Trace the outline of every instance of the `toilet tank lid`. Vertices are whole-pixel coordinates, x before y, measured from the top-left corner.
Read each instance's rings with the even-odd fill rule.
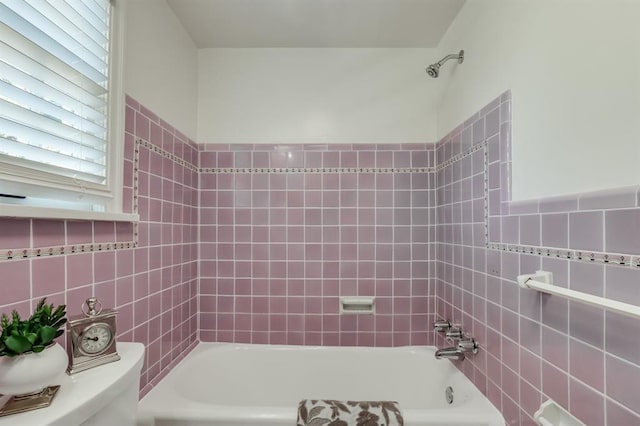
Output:
[[[66,374],[61,375],[56,384],[61,386],[50,406],[46,408],[0,418],[0,426],[23,424],[74,425],[81,423],[103,408],[113,399],[131,386],[139,390],[139,379],[143,363],[145,348],[143,344],[139,343],[117,342],[117,350],[121,359],[115,362],[103,365],[75,374],[71,377]],[[5,396],[0,403],[4,405]]]

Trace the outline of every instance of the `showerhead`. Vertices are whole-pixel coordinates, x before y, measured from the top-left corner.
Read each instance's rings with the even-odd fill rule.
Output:
[[[442,64],[451,59],[456,59],[460,65],[464,60],[464,50],[460,50],[459,54],[451,54],[446,56],[439,61],[426,67],[426,71],[429,76],[436,79],[439,75],[439,70]]]
[[[439,70],[440,66],[437,62],[436,64],[429,65],[426,69],[427,74],[431,77],[433,78],[437,78],[439,75]]]

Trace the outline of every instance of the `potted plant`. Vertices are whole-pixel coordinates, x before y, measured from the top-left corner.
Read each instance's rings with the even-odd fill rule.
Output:
[[[17,311],[12,312],[11,318],[4,313],[0,318],[0,394],[9,395],[18,395],[36,393],[48,386],[66,369],[68,362],[66,351],[58,344],[54,340],[64,333],[61,328],[67,323],[65,305],[61,305],[56,308],[51,304],[46,305],[46,298],[42,298],[38,304],[34,312],[29,319],[23,321]]]

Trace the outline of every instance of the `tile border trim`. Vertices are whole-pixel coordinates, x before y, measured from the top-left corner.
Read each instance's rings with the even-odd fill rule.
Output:
[[[441,170],[469,156],[475,152],[486,147],[488,140],[484,140],[474,145],[469,148],[463,152],[456,155],[450,158],[442,163],[437,165],[433,168],[436,172]]]
[[[598,263],[635,268],[640,268],[640,256],[636,256],[625,254],[567,249],[563,249],[540,246],[527,246],[515,244],[497,243],[488,243],[486,248],[492,250],[535,255],[543,257],[559,258],[580,261],[587,263]]]
[[[117,243],[110,242],[100,243],[65,245],[53,247],[36,248],[28,249],[17,249],[3,250],[0,254],[0,261],[25,259],[30,258],[46,257],[73,254],[96,252],[102,252],[136,248],[136,243],[132,241]]]
[[[435,171],[434,167],[400,168],[342,168],[338,167],[332,168],[324,168],[321,167],[317,168],[199,168],[197,172],[204,173],[233,174],[233,173],[260,174],[307,173],[431,173]]]
[[[135,142],[137,146],[142,146],[159,155],[172,161],[177,164],[195,172],[199,172],[199,168],[195,165],[179,157],[144,139],[136,137]]]

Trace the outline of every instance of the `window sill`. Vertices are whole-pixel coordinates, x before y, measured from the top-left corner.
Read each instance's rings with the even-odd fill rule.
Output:
[[[74,220],[128,222],[135,222],[139,221],[139,214],[121,213],[97,212],[77,210],[62,209],[38,207],[23,206],[17,205],[0,205],[0,217],[32,218],[37,219],[67,219]]]

